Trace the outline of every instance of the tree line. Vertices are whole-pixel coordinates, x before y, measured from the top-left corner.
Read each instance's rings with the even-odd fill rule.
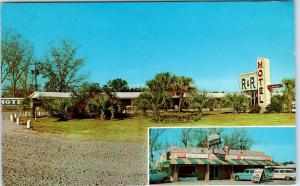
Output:
[[[154,162],[154,151],[157,151],[163,153],[165,152],[166,148],[173,146],[182,147],[188,147],[207,148],[207,139],[208,135],[214,132],[218,131],[220,136],[222,140],[222,144],[217,145],[216,147],[225,147],[227,146],[234,150],[251,150],[252,147],[256,142],[252,137],[247,131],[246,129],[242,128],[237,128],[233,129],[230,133],[225,133],[225,128],[178,128],[178,134],[174,140],[174,142],[166,142],[162,141],[162,136],[167,129],[161,129],[157,128],[155,129],[149,129],[149,144],[150,162]]]
[[[50,44],[47,51],[44,55],[37,58],[34,55],[34,46],[20,34],[14,30],[8,29],[2,32],[1,48],[2,52],[1,67],[1,83],[3,86],[3,96],[10,97],[27,97],[36,90],[35,83],[35,75],[39,75],[42,79],[38,83],[39,90],[54,92],[65,92],[76,91],[83,86],[89,85],[93,87],[99,88],[104,91],[112,91],[116,92],[123,91],[144,91],[143,87],[128,87],[127,81],[119,78],[111,80],[102,86],[96,83],[91,83],[87,82],[87,75],[82,70],[85,63],[84,59],[78,56],[78,49],[69,39],[64,39],[55,44]]]
[[[77,56],[78,50],[71,41],[65,39],[54,45],[50,45],[44,56],[39,59],[34,58],[34,48],[32,44],[15,31],[11,30],[5,30],[3,34],[1,45],[2,49],[1,70],[1,82],[4,90],[3,96],[22,97],[28,97],[35,89],[35,75],[40,74],[43,80],[39,82],[39,87],[43,86],[43,91],[58,92],[73,92],[74,97],[73,102],[69,101],[59,100],[52,107],[48,106],[55,113],[64,111],[70,113],[62,117],[65,119],[71,116],[70,112],[83,116],[106,118],[107,117],[114,118],[122,108],[111,105],[118,105],[118,101],[115,96],[114,92],[127,91],[134,91],[143,92],[135,102],[134,107],[139,113],[146,114],[149,109],[157,120],[161,120],[161,113],[175,106],[178,113],[182,112],[182,108],[194,109],[197,113],[196,121],[202,114],[202,109],[207,107],[211,110],[216,107],[221,107],[226,106],[232,108],[232,112],[244,112],[248,109],[252,112],[258,112],[260,108],[249,108],[248,98],[243,94],[228,94],[222,99],[211,99],[207,96],[207,92],[198,90],[194,85],[193,79],[189,77],[172,74],[169,72],[164,72],[156,74],[153,79],[148,80],[145,87],[129,87],[126,80],[119,78],[110,80],[102,86],[98,83],[86,82],[87,75],[82,70],[85,63],[83,58]],[[292,111],[293,104],[292,103],[295,99],[295,79],[283,79],[282,83],[284,87],[283,95],[273,96],[272,102],[267,108],[267,112],[282,112],[285,105],[288,109],[288,113]],[[175,104],[173,98],[179,99],[178,103]],[[78,106],[80,107],[75,112],[72,108]],[[86,94],[90,95],[85,98]]]

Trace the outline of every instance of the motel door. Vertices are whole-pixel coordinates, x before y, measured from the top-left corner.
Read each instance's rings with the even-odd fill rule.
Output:
[[[210,179],[210,180],[219,179],[219,165],[210,165],[209,171]]]

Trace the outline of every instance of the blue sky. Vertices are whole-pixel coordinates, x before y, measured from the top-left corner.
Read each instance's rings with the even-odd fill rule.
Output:
[[[292,161],[296,161],[296,127],[244,127],[247,131],[247,133],[251,136],[254,141],[254,144],[251,150],[264,152],[267,155],[272,156],[273,161],[279,162]],[[178,139],[180,135],[180,128],[170,128],[165,130],[165,132],[160,136],[159,141],[161,143],[166,143],[171,144],[175,146],[182,146],[182,143]],[[235,128],[224,128],[224,133],[231,133]]]
[[[106,3],[2,3],[2,29],[13,28],[22,34],[25,38],[33,43],[35,47],[35,57],[41,60],[48,47],[48,43],[55,43],[64,38],[70,38],[79,48],[78,56],[85,58],[86,64],[82,71],[88,74],[88,80],[102,84],[113,78],[122,78],[127,80],[130,86],[143,86],[146,80],[150,79],[158,72],[169,71],[175,74],[193,77],[196,87],[212,91],[239,91],[238,80],[240,73],[254,71],[257,57],[268,57],[271,61],[271,83],[279,83],[282,78],[295,76],[294,49],[294,5],[292,1],[286,2],[229,2],[225,3],[189,2],[182,2]]]

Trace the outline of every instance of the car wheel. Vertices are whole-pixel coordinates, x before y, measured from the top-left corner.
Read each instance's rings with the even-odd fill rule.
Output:
[[[163,181],[163,183],[169,183],[170,181],[170,179],[169,178],[165,178]]]
[[[285,180],[288,180],[286,181],[290,180],[290,177],[286,176],[288,177],[285,177]]]
[[[239,181],[240,180],[239,176],[236,176],[235,179],[235,181]]]

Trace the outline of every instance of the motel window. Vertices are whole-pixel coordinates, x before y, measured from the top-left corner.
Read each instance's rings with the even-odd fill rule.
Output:
[[[284,170],[280,170],[280,173],[284,173]]]
[[[279,171],[278,170],[274,170],[274,173],[278,173]]]

